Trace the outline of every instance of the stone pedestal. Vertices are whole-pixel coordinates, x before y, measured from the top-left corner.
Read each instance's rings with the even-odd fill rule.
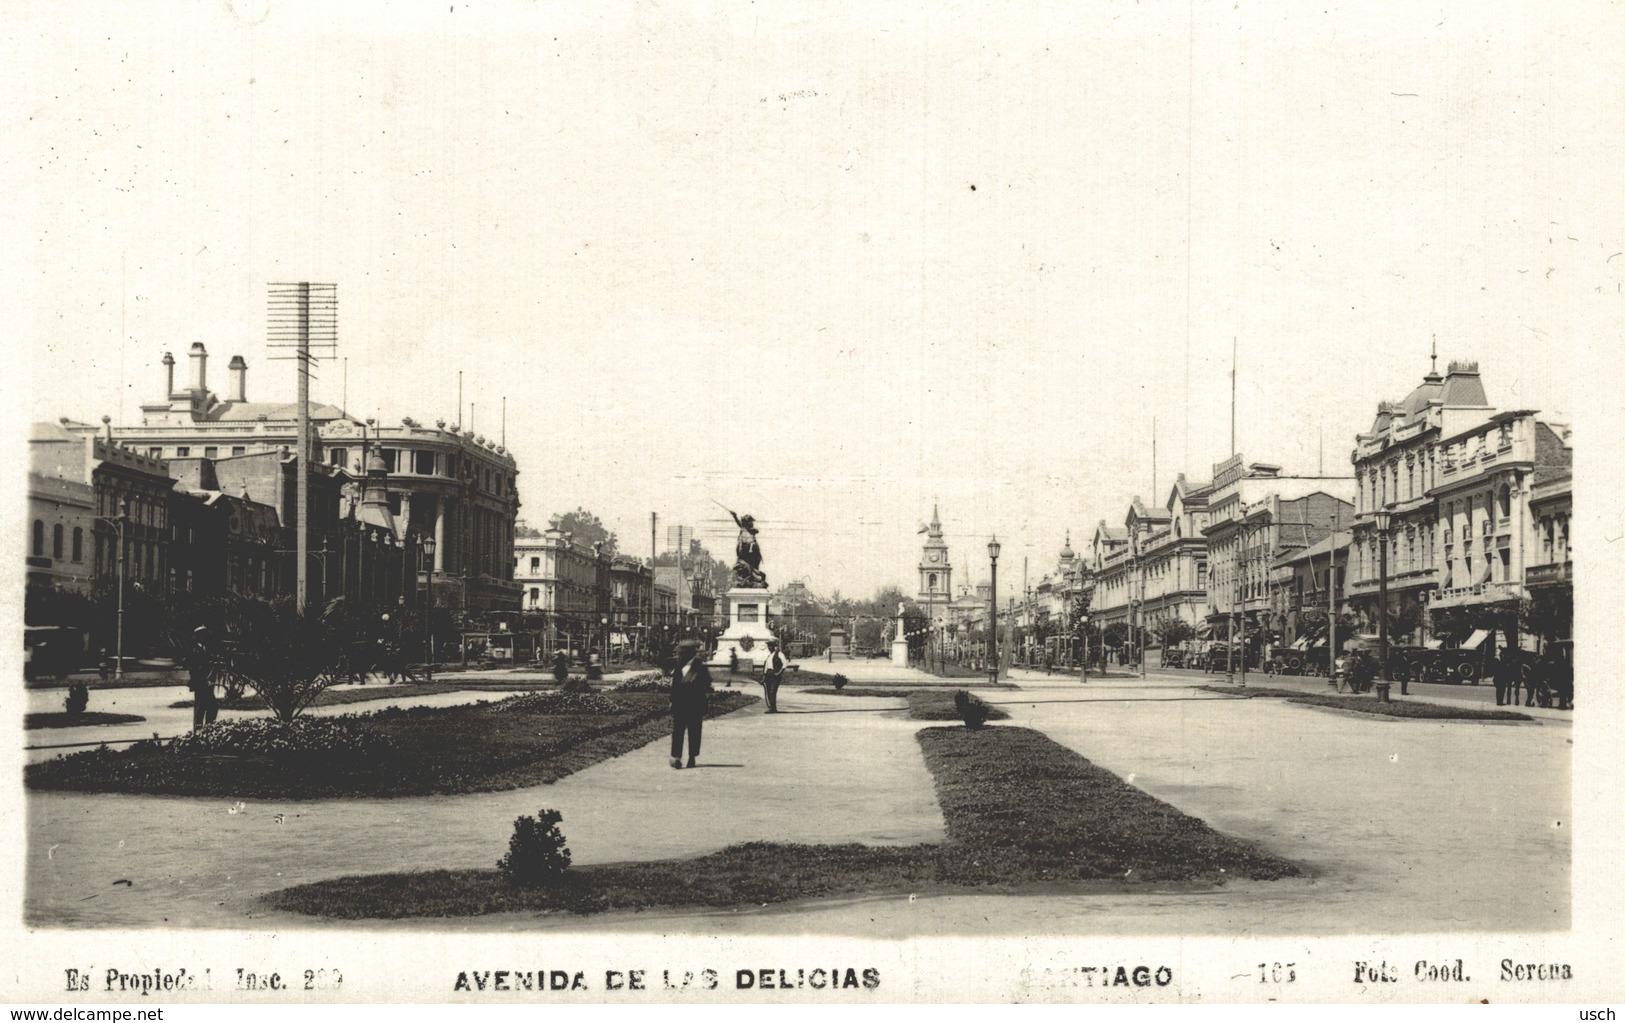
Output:
[[[891,645],[891,663],[894,667],[907,668],[909,656],[908,644],[904,617],[900,611],[895,623],[894,632],[895,637]]]
[[[845,627],[837,626],[830,630],[829,637],[828,654],[831,661],[837,658],[850,658],[851,652]]]
[[[712,666],[728,666],[736,657],[740,671],[753,670],[756,665],[765,662],[768,653],[767,642],[774,637],[767,625],[770,591],[764,588],[734,587],[726,595],[729,605],[729,622],[708,663]]]

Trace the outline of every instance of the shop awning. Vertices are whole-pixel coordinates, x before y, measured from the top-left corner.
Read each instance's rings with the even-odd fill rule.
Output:
[[[1461,645],[1462,649],[1474,650],[1479,649],[1488,637],[1489,633],[1487,630],[1479,629],[1473,632]]]

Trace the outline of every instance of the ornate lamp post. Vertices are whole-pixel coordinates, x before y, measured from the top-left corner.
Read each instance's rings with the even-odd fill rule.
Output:
[[[1389,701],[1391,683],[1388,664],[1388,643],[1386,614],[1387,602],[1387,551],[1389,531],[1391,527],[1391,513],[1385,509],[1379,509],[1374,514],[1374,523],[1379,543],[1379,595],[1378,616],[1379,638],[1379,674],[1380,682],[1377,686],[1380,700]]]
[[[991,538],[987,546],[991,568],[991,585],[989,611],[989,623],[988,644],[990,653],[989,666],[990,683],[996,684],[999,672],[999,659],[997,625],[997,562],[1001,548],[996,536]]]

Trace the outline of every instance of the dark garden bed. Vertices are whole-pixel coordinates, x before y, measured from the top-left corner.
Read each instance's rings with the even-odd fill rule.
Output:
[[[1298,867],[1221,833],[1126,783],[1034,730],[1008,727],[922,729],[918,736],[947,825],[944,843],[894,847],[747,843],[693,859],[570,868],[555,886],[512,886],[499,870],[436,871],[340,878],[269,893],[262,900],[277,910],[340,918],[456,917],[515,911],[592,913],[611,910],[748,907],[830,896],[895,892],[951,892],[974,888],[1054,890],[1055,882],[1108,882],[1121,890],[1143,882],[1221,883],[1229,878],[1276,879],[1299,875]]]
[[[29,713],[25,715],[25,730],[70,728],[84,726],[124,724],[140,722],[147,719],[139,715],[87,711],[77,714],[70,714],[66,712],[47,712]]]
[[[430,795],[491,791],[549,783],[670,734],[669,697],[660,693],[591,694],[572,700],[552,691],[546,700],[519,697],[458,707],[392,709],[336,717],[300,718],[291,730],[266,717],[224,723],[171,740],[144,740],[122,750],[104,747],[26,766],[25,783],[33,789],[291,799]],[[756,701],[755,695],[722,692],[714,697],[708,716],[726,714]]]
[[[1200,686],[1199,690],[1238,698],[1280,698],[1294,703],[1383,717],[1424,720],[1533,721],[1531,717],[1522,713],[1442,704],[1401,698],[1390,702],[1381,702],[1373,694],[1340,696],[1325,695],[1265,687],[1236,688],[1219,686]]]

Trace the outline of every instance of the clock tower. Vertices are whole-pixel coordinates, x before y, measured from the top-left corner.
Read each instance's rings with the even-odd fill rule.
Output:
[[[917,600],[928,605],[940,604],[945,605],[952,600],[951,574],[952,570],[936,506],[934,506],[931,523],[920,531],[927,533],[919,564],[920,582]]]

